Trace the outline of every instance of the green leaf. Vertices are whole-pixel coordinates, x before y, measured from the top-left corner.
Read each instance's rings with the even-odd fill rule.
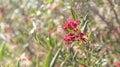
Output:
[[[73,66],[76,67],[76,63],[78,52],[75,52],[75,53],[72,59],[73,63]]]
[[[36,67],[40,67],[40,63],[39,56],[37,56],[36,61]]]
[[[87,13],[83,19],[81,26],[83,32],[87,32],[87,28],[88,20],[88,15]]]
[[[84,32],[87,32],[87,26],[88,22],[87,20],[81,30]]]
[[[61,51],[61,49],[59,48],[52,60],[50,64],[50,67],[54,67],[57,59],[58,58]]]
[[[20,61],[18,61],[16,67],[20,67]]]
[[[90,41],[92,39],[93,33],[92,31],[88,36],[87,42],[88,41]]]
[[[52,50],[51,50],[47,53],[46,58],[44,64],[44,66],[42,67],[49,67],[50,65],[50,64],[52,57]]]
[[[52,45],[51,47],[49,36],[48,39],[45,37],[44,36],[44,41],[50,50],[52,47]]]
[[[75,53],[73,57],[73,61],[77,61],[76,60],[78,53],[79,52],[75,52]]]
[[[49,33],[48,37],[49,38],[43,37],[44,38],[44,42],[45,42],[49,49],[53,48],[55,43],[53,39]],[[41,43],[42,43],[42,42],[41,41]]]
[[[53,41],[50,34],[49,34],[48,38],[49,36],[49,42],[52,48],[54,46],[52,42]]]
[[[39,40],[39,42],[38,42],[41,46],[45,48],[44,41]]]
[[[71,29],[67,29],[68,34],[69,33],[72,33],[72,30]]]
[[[69,50],[69,51],[73,56],[74,52],[73,47],[70,47]]]
[[[106,38],[104,36],[101,37],[102,39],[103,44],[105,41],[106,43]]]
[[[88,15],[89,14],[86,14],[82,20],[80,26],[81,29],[84,25],[86,21],[87,23]]]
[[[71,12],[74,20],[78,19],[77,18],[77,15],[73,9],[71,7]]]
[[[44,45],[43,41],[40,40],[38,35],[35,31],[33,34],[33,35],[37,43],[41,45],[43,48],[44,46]]]
[[[30,11],[32,15],[33,13],[35,15],[38,10],[36,9],[34,9]]]
[[[88,13],[87,13],[84,18],[83,20],[86,21],[88,20]]]
[[[81,59],[77,59],[78,63],[83,64],[81,65],[85,65],[85,61],[82,57]]]
[[[84,19],[82,19],[80,25],[80,29],[84,26],[85,22]]]
[[[40,41],[39,40],[38,36],[35,31],[33,34],[36,41]]]
[[[1,50],[0,51],[0,62],[3,58],[3,55],[1,54],[3,54]]]
[[[5,45],[5,41],[3,41],[1,45],[0,52],[0,62],[3,58],[3,53],[6,43]]]

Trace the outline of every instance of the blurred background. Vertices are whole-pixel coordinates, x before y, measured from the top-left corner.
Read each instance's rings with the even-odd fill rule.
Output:
[[[37,67],[43,66],[44,61],[45,59],[46,53],[50,50],[46,44],[48,44],[49,36],[50,34],[55,44],[53,51],[53,55],[59,47],[61,43],[63,43],[62,48],[66,50],[66,46],[63,40],[63,35],[66,33],[62,30],[62,26],[63,26],[65,21],[69,19],[72,19],[71,8],[71,6],[77,15],[79,20],[81,21],[83,17],[87,14],[88,14],[88,18],[89,22],[87,29],[88,29],[88,33],[92,32],[94,33],[92,38],[90,42],[91,46],[94,49],[98,49],[97,55],[105,54],[103,55],[105,55],[103,59],[104,62],[103,67],[115,67],[120,60],[120,0],[71,0],[72,2],[72,6],[70,0],[0,0],[0,67],[14,67],[19,66],[19,62],[21,66],[22,67],[35,67],[37,63],[36,61],[39,57],[40,64],[41,65]],[[60,63],[58,63],[62,61],[61,58],[56,65],[55,67],[60,67]],[[62,66],[65,67],[67,66]]]

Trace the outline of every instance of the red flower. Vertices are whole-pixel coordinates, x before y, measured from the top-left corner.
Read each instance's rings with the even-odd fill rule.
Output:
[[[81,32],[80,32],[75,35],[77,36],[75,36],[77,41],[87,42],[86,41],[86,37],[85,39],[86,34]]]
[[[70,44],[71,43],[73,42],[75,38],[74,34],[66,34],[64,38],[65,41]]]
[[[79,22],[78,21],[74,21],[73,24],[74,27],[76,28],[78,26]]]
[[[80,32],[78,33],[80,37],[83,37],[85,34],[86,33]]]
[[[69,30],[74,30],[78,25],[79,24],[78,21],[74,21],[71,20],[67,21],[65,26],[63,28],[64,30],[71,29]]]
[[[80,38],[81,41],[86,42],[86,39],[84,38]]]
[[[65,26],[64,25],[63,30],[67,30],[67,27]]]
[[[85,35],[86,36],[87,36],[86,33],[82,32],[79,32],[79,30],[77,26],[79,25],[79,22],[78,21],[74,21],[70,20],[66,22],[66,24],[63,28],[63,30],[67,31],[65,30],[69,29],[73,31],[73,34],[70,33],[65,35],[64,40],[69,44],[73,42],[74,41],[81,41],[85,43],[86,41]]]
[[[78,32],[78,28],[74,28],[74,32]]]
[[[86,38],[84,38],[85,34],[86,33],[81,33],[80,31],[80,34],[70,34],[70,33],[65,35],[64,38],[65,41],[69,44],[73,42],[74,41],[79,41],[86,42]]]

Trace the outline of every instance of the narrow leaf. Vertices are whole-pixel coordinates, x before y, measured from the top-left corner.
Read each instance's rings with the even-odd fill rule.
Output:
[[[71,7],[71,12],[74,20],[78,19],[77,18],[77,15],[73,9]]]
[[[44,66],[42,67],[49,67],[50,65],[50,64],[52,57],[52,50],[51,50],[47,53],[46,58],[44,64]]]
[[[44,37],[44,41],[50,50],[52,47],[49,41],[49,37],[48,39]]]
[[[106,43],[106,38],[104,36],[101,37],[102,39],[103,44],[105,41]]]
[[[86,14],[82,20],[80,26],[81,29],[84,25],[88,18],[88,14]]]
[[[49,35],[49,42],[52,47],[53,47],[52,39],[50,33]]]
[[[83,20],[86,21],[88,18],[88,13],[87,13],[84,18]]]
[[[5,42],[3,41],[1,45],[0,52],[0,62],[3,58],[3,53],[5,46]]]
[[[81,29],[83,32],[87,32],[87,27],[88,21],[86,21],[82,29]]]
[[[36,32],[33,33],[34,36],[36,41],[40,41],[39,40],[38,36]]]
[[[50,64],[50,67],[54,67],[57,59],[60,53],[61,49],[58,49],[58,50],[52,60]]]
[[[88,36],[88,39],[86,40],[90,41],[92,39],[93,33],[92,31]]]
[[[77,61],[76,60],[78,53],[79,52],[75,52],[75,53],[73,57],[73,61]]]
[[[18,61],[16,67],[20,67],[20,61]]]
[[[82,19],[80,24],[80,28],[82,28],[83,27],[85,23],[84,19]]]
[[[36,67],[40,67],[40,63],[39,56],[37,56],[36,61]]]

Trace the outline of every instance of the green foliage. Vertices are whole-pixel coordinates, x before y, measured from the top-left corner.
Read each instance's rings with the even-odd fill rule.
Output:
[[[90,41],[92,38],[94,33],[92,31],[88,36],[87,40]]]
[[[73,9],[74,8],[71,8],[71,12],[74,20],[78,19],[77,18],[77,15]]]
[[[80,27],[83,32],[87,32],[88,19],[88,14],[86,14],[81,23]]]
[[[44,62],[44,67],[49,67],[52,59],[52,50],[51,50],[46,54],[46,58]]]
[[[3,41],[0,48],[0,61],[4,60],[3,59],[3,55],[6,43]]]
[[[39,56],[37,56],[36,61],[36,67],[40,67],[40,60]]]
[[[20,65],[20,61],[18,61],[16,67],[22,67]]]
[[[59,48],[56,53],[52,59],[51,64],[50,62],[50,67],[54,67],[57,60],[59,56],[61,49],[62,48]]]

